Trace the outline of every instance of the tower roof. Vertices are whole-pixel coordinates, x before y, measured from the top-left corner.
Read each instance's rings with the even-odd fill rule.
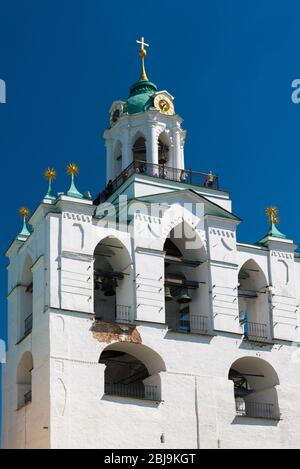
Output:
[[[131,114],[139,113],[140,112],[144,112],[154,105],[153,100],[153,96],[157,90],[157,86],[153,83],[148,80],[144,80],[140,79],[140,80],[132,85],[130,89],[130,94],[124,106],[124,112]]]
[[[146,73],[145,68],[144,60],[147,54],[145,46],[149,47],[149,45],[144,42],[143,36],[140,41],[138,39],[137,43],[141,45],[141,48],[139,52],[139,55],[141,59],[141,75],[140,80],[132,85],[130,89],[130,94],[124,106],[124,112],[131,114],[147,111],[153,104],[153,96],[157,90],[157,86],[153,82],[149,81]]]

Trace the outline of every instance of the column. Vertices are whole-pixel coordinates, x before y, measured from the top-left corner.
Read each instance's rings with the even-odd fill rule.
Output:
[[[113,143],[113,139],[106,139],[105,146],[106,144],[106,182],[107,182],[111,179],[113,180],[115,176],[114,173],[114,166]]]
[[[130,130],[127,126],[122,129],[122,170],[126,169],[132,162],[133,160],[131,143],[130,138]]]
[[[149,168],[149,173],[153,175],[158,175],[158,142],[155,123],[150,123],[149,125],[147,143],[146,141],[147,156],[146,154],[147,162],[148,163],[152,164],[156,166],[154,166]]]
[[[182,156],[181,143],[181,138],[180,131],[177,127],[173,129],[173,135],[174,155],[174,167],[179,169],[183,169],[182,164],[182,159],[181,154]]]

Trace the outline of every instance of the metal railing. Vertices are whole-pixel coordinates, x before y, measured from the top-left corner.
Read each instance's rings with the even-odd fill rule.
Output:
[[[28,404],[28,403],[32,402],[32,392],[31,390],[29,391],[28,392],[24,394],[24,405]]]
[[[177,182],[185,183],[219,190],[219,181],[218,176],[210,174],[198,172],[194,172],[190,170],[182,170],[177,168],[173,168],[163,164],[154,164],[141,161],[134,161],[115,179],[108,184],[103,191],[99,194],[94,201],[94,204],[97,205],[103,202],[125,182],[132,174],[144,174],[150,176]]]
[[[192,332],[192,333],[207,334],[208,332],[208,317],[203,315],[185,315],[182,317],[177,319],[177,323],[176,328],[177,332],[189,333]]]
[[[236,399],[236,414],[237,416],[257,418],[270,419],[276,420],[279,417],[276,415],[275,406],[269,403],[249,402],[242,399]]]
[[[176,328],[177,332],[188,333],[190,332],[190,320],[188,315],[183,316],[185,317],[179,318],[178,317]]]
[[[244,335],[247,340],[262,341],[266,341],[268,338],[268,334],[267,325],[262,323],[252,322],[246,321],[244,324]]]
[[[122,305],[116,305],[116,322],[120,322],[129,323],[131,322],[131,308],[130,306]]]
[[[200,333],[207,334],[208,332],[208,317],[203,315],[192,315],[190,320],[191,322],[191,331],[197,333],[197,332]]]
[[[159,400],[158,393],[158,387],[154,385],[132,384],[127,385],[123,384],[110,383],[106,382],[105,385],[105,394],[113,396],[126,397],[134,398],[138,399]]]
[[[24,321],[24,335],[25,335],[29,334],[32,330],[33,320],[33,316],[31,313]]]

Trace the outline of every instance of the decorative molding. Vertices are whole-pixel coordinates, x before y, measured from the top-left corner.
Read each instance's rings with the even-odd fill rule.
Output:
[[[229,245],[224,239],[225,238],[221,238],[221,242],[226,249],[230,251],[233,251],[234,247]]]
[[[74,260],[78,260],[88,262],[93,262],[94,258],[93,255],[85,254],[76,252],[66,251],[62,251],[61,256],[63,258],[71,259]]]
[[[220,229],[214,228],[210,228],[209,230],[209,234],[219,236],[223,238],[235,238],[235,235],[233,231]]]
[[[220,267],[220,266],[226,268],[236,270],[240,269],[239,268],[238,264],[233,263],[224,261],[209,259],[211,260],[208,260],[211,266],[215,266]]]
[[[63,218],[76,221],[82,222],[91,223],[92,219],[92,216],[90,216],[82,214],[68,212],[64,212],[63,214]]]
[[[284,259],[294,259],[294,253],[288,253],[276,250],[272,250],[271,249],[270,254],[272,257],[276,257]]]
[[[136,247],[136,252],[139,253],[144,254],[148,254],[160,257],[162,257],[165,255],[165,251],[161,250],[148,248],[140,247]]]

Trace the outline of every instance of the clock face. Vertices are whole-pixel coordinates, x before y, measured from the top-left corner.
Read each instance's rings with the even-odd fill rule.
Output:
[[[162,113],[168,115],[173,115],[174,113],[174,106],[172,100],[165,94],[159,94],[155,96],[154,101],[154,106]]]

